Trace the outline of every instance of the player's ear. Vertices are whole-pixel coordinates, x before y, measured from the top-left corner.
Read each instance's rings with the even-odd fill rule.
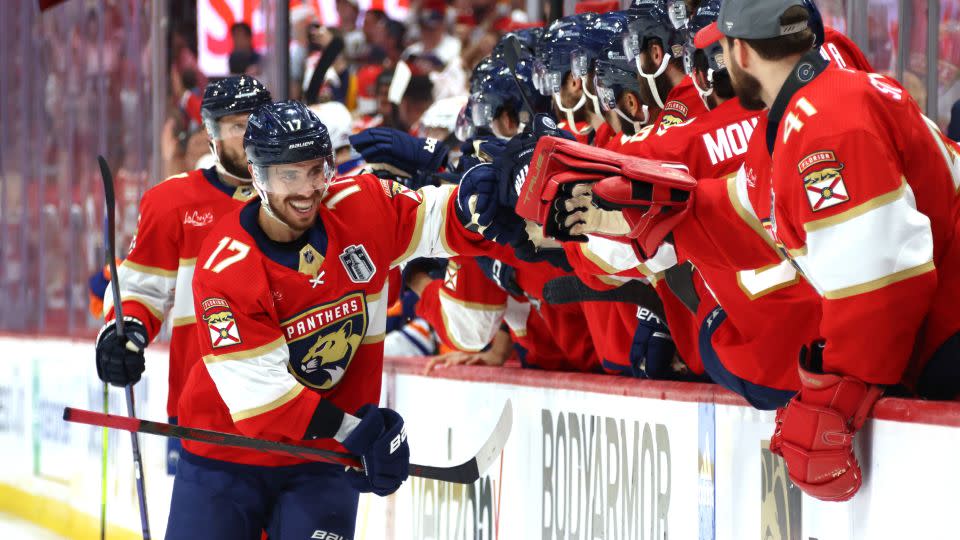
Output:
[[[249,163],[248,164],[248,173],[249,173],[251,178],[253,178],[254,172],[253,165]]]
[[[664,55],[664,51],[662,46],[659,42],[655,42],[649,45],[650,56],[654,66],[659,66],[663,59]]]
[[[639,100],[637,98],[634,94],[630,92],[626,92],[624,95],[624,109],[630,116],[635,118],[638,115],[640,106]]]
[[[582,83],[580,78],[573,76],[571,71],[567,76],[567,81],[569,81],[571,91],[576,91],[580,89]]]
[[[752,54],[755,54],[746,43],[746,42],[740,39],[734,39],[731,52],[735,59],[737,61],[741,68],[745,70],[749,68],[752,60]]]

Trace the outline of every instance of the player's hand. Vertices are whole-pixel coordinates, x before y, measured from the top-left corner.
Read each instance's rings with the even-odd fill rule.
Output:
[[[433,357],[431,357],[428,361],[423,372],[424,375],[429,375],[433,370],[456,366],[469,366],[473,365],[502,366],[505,362],[506,358],[490,351],[472,352],[454,351]]]
[[[644,307],[639,307],[637,312],[638,324],[634,334],[629,355],[632,369],[634,376],[643,378],[658,379],[672,378],[674,373],[673,366],[676,348],[666,324],[652,311]]]
[[[369,163],[388,163],[416,178],[423,177],[438,170],[445,162],[449,150],[440,140],[429,138],[417,138],[396,129],[384,127],[371,128],[349,137],[352,146]]]
[[[803,491],[812,497],[829,501],[845,501],[854,496],[862,484],[862,473],[853,449],[854,434],[861,428],[873,406],[882,393],[881,386],[869,384],[852,376],[822,373],[823,346],[821,341],[801,350],[800,371],[801,389],[786,406],[777,411],[775,431],[770,442],[770,451],[783,457],[791,480]]]
[[[630,231],[630,226],[620,212],[604,210],[598,207],[593,201],[592,185],[588,183],[567,184],[560,191],[561,196],[556,199],[555,204],[556,214],[555,218],[559,229],[565,231],[572,236],[580,236],[590,234],[600,234],[610,236],[626,236]]]
[[[371,492],[380,496],[384,496],[394,493],[408,477],[409,459],[409,451],[403,419],[397,412],[387,408],[379,408],[371,403],[358,409],[356,416],[360,418],[360,422],[342,443],[346,449],[360,458],[364,467],[363,471],[348,471],[351,482],[360,492]]]
[[[124,317],[124,330],[127,337],[120,337],[117,332],[115,321],[111,321],[102,328],[98,336],[96,344],[96,364],[98,377],[103,381],[121,387],[133,384],[139,381],[145,368],[145,362],[144,351],[147,344],[147,331],[140,321],[132,317]]]

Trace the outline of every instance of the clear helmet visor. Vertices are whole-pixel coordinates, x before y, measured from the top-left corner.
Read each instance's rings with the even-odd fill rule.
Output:
[[[613,110],[617,107],[616,94],[614,90],[608,87],[604,86],[602,80],[595,76],[595,85],[597,92],[597,97],[603,111],[605,112],[609,112]]]
[[[579,50],[571,53],[571,71],[576,78],[582,78],[587,76],[589,69],[589,62],[586,54]]]
[[[472,100],[470,100],[461,110],[456,121],[455,132],[456,138],[462,142],[464,142],[474,137],[476,130],[475,126],[472,122],[471,116]]]
[[[562,72],[552,71],[546,73],[544,79],[544,87],[547,92],[545,95],[549,96],[559,93],[562,85],[563,76]]]
[[[493,122],[495,110],[493,104],[477,98],[471,106],[471,115],[472,121],[475,126],[488,126]]]
[[[309,196],[316,192],[325,192],[327,185],[334,177],[336,173],[335,161],[333,155],[295,163],[253,167],[254,186],[262,195],[271,194],[282,197],[291,196]]]
[[[640,38],[633,27],[628,32],[624,34],[622,39],[624,52],[627,59],[633,62],[640,54]]]

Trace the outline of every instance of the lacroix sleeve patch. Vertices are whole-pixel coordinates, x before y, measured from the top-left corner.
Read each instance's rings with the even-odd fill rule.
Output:
[[[240,344],[241,340],[234,316],[225,299],[214,297],[205,299],[200,303],[203,311],[203,318],[207,325],[212,347],[217,348]]]

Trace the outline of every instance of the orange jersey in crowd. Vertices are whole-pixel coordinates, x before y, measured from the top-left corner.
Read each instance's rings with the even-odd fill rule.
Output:
[[[124,316],[132,316],[143,322],[151,341],[156,337],[164,320],[170,317],[172,332],[169,349],[169,385],[166,414],[174,418],[183,385],[192,366],[200,357],[195,335],[196,331],[191,284],[197,257],[203,239],[221,217],[236,209],[255,194],[249,184],[236,188],[220,182],[215,169],[194,170],[168,179],[145,192],[141,201],[138,227],[128,255],[118,269],[118,276]],[[108,286],[104,301],[104,314],[108,321],[114,319],[112,291]]]

